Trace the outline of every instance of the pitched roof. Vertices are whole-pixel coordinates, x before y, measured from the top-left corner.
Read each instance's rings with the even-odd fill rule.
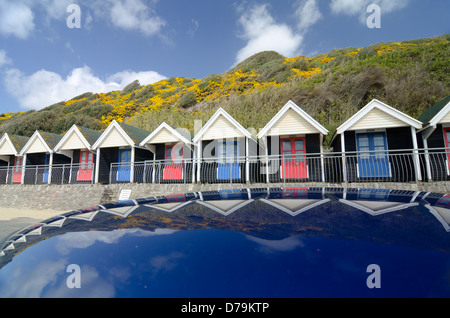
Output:
[[[46,142],[50,149],[53,149],[62,138],[63,136],[58,134],[50,133],[42,131],[38,131],[38,132],[41,136],[45,142]]]
[[[7,135],[18,153],[21,151],[21,150],[25,145],[29,139],[29,137],[20,136],[16,135],[11,135],[9,134]]]
[[[425,111],[419,116],[418,120],[424,123],[425,125],[430,123],[450,102],[450,95],[449,95],[443,99]]]
[[[109,125],[103,132],[100,137],[96,140],[91,149],[97,149],[101,144],[112,129],[116,128],[130,146],[137,146],[151,133],[147,131],[130,125],[129,125],[113,120]]]
[[[140,146],[143,146],[148,143],[151,142],[152,138],[158,134],[161,130],[166,129],[173,135],[184,143],[189,144],[191,144],[191,139],[192,137],[190,133],[186,130],[177,128],[177,129],[174,128],[170,125],[165,122],[163,122],[150,134],[140,143]]]
[[[72,135],[71,132],[73,132],[78,135],[84,145],[87,149],[91,148],[91,147],[100,136],[101,132],[90,129],[85,127],[79,126],[78,126],[74,124],[64,135],[55,147],[54,146],[55,151],[59,151],[66,141]]]
[[[419,129],[422,127],[422,123],[419,121],[392,107],[378,100],[374,99],[366,105],[349,119],[336,129],[336,134],[340,134],[350,128],[356,123],[360,120],[371,111],[376,108],[392,116],[408,125]]]
[[[308,123],[324,135],[328,135],[328,130],[319,123],[291,100],[289,100],[283,107],[266,125],[259,133],[258,138],[264,137],[269,131],[282,117],[289,109],[292,109]]]
[[[4,142],[8,142],[10,146],[14,148],[15,155],[18,155],[29,139],[29,137],[25,137],[16,135],[13,135],[5,133],[0,140],[0,147]]]
[[[45,143],[46,147],[49,152],[52,152],[54,148],[63,137],[62,135],[55,134],[42,131],[38,130],[37,129],[29,139],[22,149],[20,153],[22,155],[26,152],[33,142],[38,138],[39,138]]]
[[[222,115],[223,116],[239,131],[248,138],[251,139],[255,140],[255,137],[238,122],[222,108],[219,108],[215,113],[194,137],[193,142],[196,142],[200,140],[203,135],[218,118],[218,117]]]
[[[84,127],[80,126],[77,126],[80,132],[89,143],[91,145],[93,145],[100,136],[101,134],[101,132]]]
[[[121,122],[117,122],[119,125],[125,132],[133,141],[136,145],[138,145],[151,133],[147,131],[130,125],[125,124]]]

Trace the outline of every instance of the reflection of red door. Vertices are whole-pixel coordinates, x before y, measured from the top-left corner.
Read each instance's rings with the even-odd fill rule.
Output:
[[[15,157],[15,162],[13,172],[13,177],[12,182],[15,183],[21,183],[22,181],[22,172],[23,158],[21,157]]]
[[[282,178],[290,178],[303,179],[307,178],[307,171],[305,143],[305,138],[291,138],[281,139],[282,166]]]
[[[93,168],[93,153],[89,151],[81,151],[80,154],[80,166],[78,172],[77,180],[80,181],[90,181],[92,180]]]
[[[285,187],[287,188],[283,188],[283,198],[287,198],[291,197],[298,198],[307,198],[308,190],[308,188],[302,187]]]
[[[183,149],[182,145],[167,145],[165,148],[165,164],[163,173],[164,173],[163,180],[178,180],[183,179],[183,167],[182,163],[183,153]]]

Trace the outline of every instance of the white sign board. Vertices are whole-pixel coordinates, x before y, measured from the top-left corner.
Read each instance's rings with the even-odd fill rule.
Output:
[[[119,201],[128,200],[130,198],[131,190],[121,190],[119,198]]]

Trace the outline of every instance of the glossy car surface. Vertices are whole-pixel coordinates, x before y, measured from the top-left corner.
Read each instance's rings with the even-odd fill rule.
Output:
[[[24,229],[0,245],[0,297],[166,297],[170,298],[217,297],[252,297],[283,298],[304,297],[450,297],[450,196],[424,192],[333,188],[250,188],[244,189],[199,192],[152,197],[112,203],[69,212]]]

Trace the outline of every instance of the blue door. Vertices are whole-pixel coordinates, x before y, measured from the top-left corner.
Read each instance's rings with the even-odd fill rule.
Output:
[[[118,167],[117,176],[117,181],[130,181],[131,164],[131,149],[119,149]]]
[[[48,183],[49,169],[49,162],[50,154],[46,154],[45,157],[44,167],[43,174],[43,183]]]
[[[360,178],[369,177],[390,177],[390,173],[386,134],[383,132],[376,132],[374,133],[367,133],[357,134],[358,166],[359,176]]]
[[[217,177],[219,180],[223,180],[240,179],[240,169],[239,164],[237,159],[238,153],[238,141],[231,141],[229,142],[219,142],[218,157],[218,166]]]

